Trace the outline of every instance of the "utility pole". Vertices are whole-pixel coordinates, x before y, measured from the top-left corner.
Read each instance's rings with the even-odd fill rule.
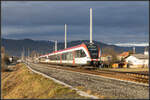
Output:
[[[28,49],[28,60],[30,56],[29,53],[29,47]]]
[[[55,51],[57,51],[57,40],[55,40]]]
[[[92,41],[92,8],[90,8],[90,43],[94,43]]]
[[[24,46],[23,49],[21,56],[23,56],[21,58],[23,62],[24,59]]]
[[[65,23],[65,50],[67,47],[67,25]]]
[[[133,46],[133,54],[135,54],[135,46]]]
[[[53,51],[58,51],[57,50],[57,40],[48,40],[50,41],[54,41],[55,42],[54,46],[55,44],[55,47],[53,47]],[[56,50],[54,50],[54,49],[55,49]]]

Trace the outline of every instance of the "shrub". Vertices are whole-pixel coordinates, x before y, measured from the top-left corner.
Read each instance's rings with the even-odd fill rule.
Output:
[[[1,71],[7,71],[8,70],[6,66],[9,64],[10,64],[10,62],[8,56],[5,55],[5,51],[4,47],[1,47]]]

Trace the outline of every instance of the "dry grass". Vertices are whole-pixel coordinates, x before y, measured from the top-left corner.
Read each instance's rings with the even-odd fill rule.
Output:
[[[66,87],[56,83],[55,82],[40,75],[38,75],[29,71],[23,64],[17,64],[19,65],[15,66],[16,69],[14,71],[10,72],[2,72],[2,89],[1,87],[2,94],[2,98],[5,99],[13,99],[30,98],[44,99],[51,98],[59,98],[66,99],[71,98],[76,99],[81,98],[86,99],[86,98],[81,96],[76,93],[77,92]]]

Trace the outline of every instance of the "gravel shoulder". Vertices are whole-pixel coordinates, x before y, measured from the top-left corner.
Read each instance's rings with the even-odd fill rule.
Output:
[[[35,64],[30,64],[30,67],[35,70],[43,73],[63,82],[72,86],[78,88],[87,92],[90,94],[96,94],[102,97],[102,98],[111,99],[148,99],[149,97],[149,87],[147,86],[141,85],[115,80],[99,77],[88,75],[78,73],[74,72],[52,68],[45,65]]]

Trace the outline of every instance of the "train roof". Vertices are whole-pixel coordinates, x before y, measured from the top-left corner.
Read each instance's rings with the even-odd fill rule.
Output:
[[[67,50],[73,49],[76,48],[84,46],[83,45],[87,46],[87,44],[83,43],[82,44],[75,46],[64,49],[56,51],[54,51],[50,53],[43,55],[39,56],[41,57],[44,56],[48,56],[49,54],[61,52]]]
[[[84,46],[88,47],[86,46],[93,44],[91,45],[96,45],[93,43],[81,43],[81,44],[74,46],[64,49],[56,51],[54,51],[50,53],[43,55],[42,55],[39,57],[46,56],[47,56],[54,53],[62,52],[63,51],[72,49]]]

